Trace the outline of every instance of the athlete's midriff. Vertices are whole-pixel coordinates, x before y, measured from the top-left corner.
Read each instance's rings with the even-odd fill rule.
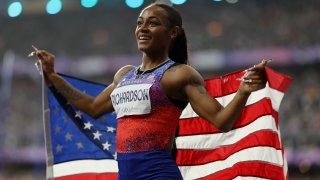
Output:
[[[139,152],[153,150],[170,150],[171,148],[173,139],[175,135],[176,127],[178,122],[179,116],[176,115],[180,113],[175,107],[171,109],[167,107],[165,108],[157,108],[157,112],[153,111],[150,115],[144,115],[125,117],[118,119],[117,144],[117,152]]]
[[[117,138],[117,152],[139,152],[153,150],[161,150],[170,149],[172,145],[172,141],[174,137],[181,110],[172,104],[170,100],[166,97],[162,90],[159,82],[155,82],[152,86],[150,90],[152,109],[150,114],[140,115],[136,115],[126,116],[118,119]]]

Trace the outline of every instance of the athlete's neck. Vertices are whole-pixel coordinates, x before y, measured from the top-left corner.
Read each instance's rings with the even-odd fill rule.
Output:
[[[170,58],[167,55],[154,57],[147,56],[145,53],[143,56],[142,63],[140,67],[141,72],[142,71],[145,71],[155,68],[160,65],[167,61]]]

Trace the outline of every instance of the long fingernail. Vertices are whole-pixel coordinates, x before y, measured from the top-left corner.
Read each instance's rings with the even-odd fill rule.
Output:
[[[272,59],[263,59],[263,63],[268,63],[272,61]]]
[[[35,51],[31,52],[28,56],[29,57],[31,57],[35,55]]]
[[[255,64],[254,66],[247,69],[246,71],[251,71],[255,68]]]
[[[251,83],[252,81],[252,79],[248,79],[240,78],[235,79],[237,80],[248,83],[248,82]]]
[[[38,51],[38,47],[37,49],[33,44],[32,47],[35,51]]]
[[[237,78],[236,80],[241,81],[245,80],[242,78]]]

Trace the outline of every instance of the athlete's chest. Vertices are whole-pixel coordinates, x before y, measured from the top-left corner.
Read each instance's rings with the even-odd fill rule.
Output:
[[[151,87],[154,85],[155,81],[154,79],[140,79],[130,78],[128,79],[124,78],[117,86],[110,96],[112,101],[112,103],[118,118],[129,115],[140,115],[147,114],[151,112]]]

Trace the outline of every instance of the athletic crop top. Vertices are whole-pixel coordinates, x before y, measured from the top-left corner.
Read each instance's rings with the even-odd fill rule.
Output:
[[[154,70],[137,75],[139,67],[134,68],[125,75],[111,94],[112,103],[116,113],[118,121],[117,134],[117,152],[123,153],[140,152],[154,150],[170,150],[180,115],[182,110],[173,104],[161,88],[160,81],[165,71],[175,63],[171,59],[154,69]]]

